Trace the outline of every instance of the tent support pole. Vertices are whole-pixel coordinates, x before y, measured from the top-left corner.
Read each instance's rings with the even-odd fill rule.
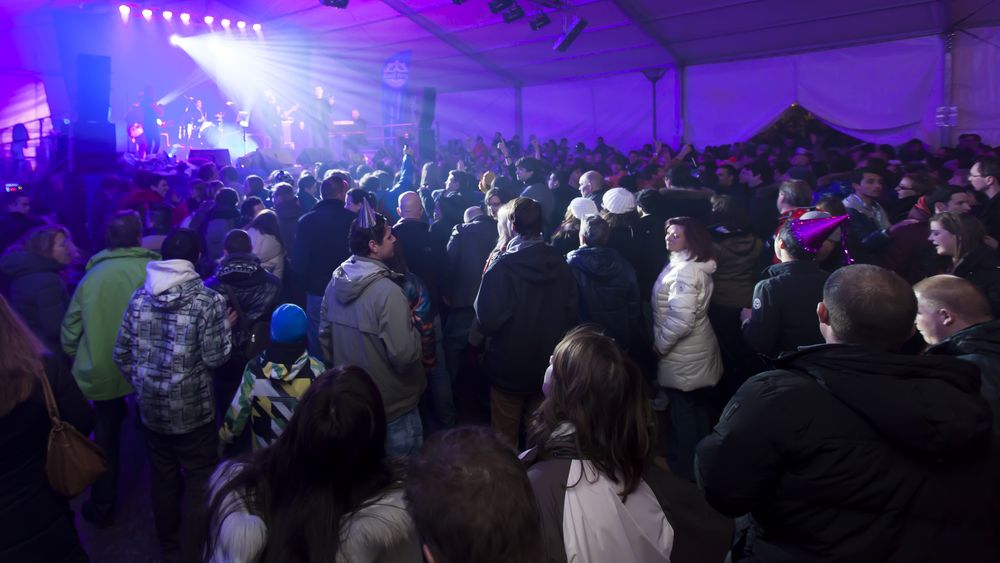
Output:
[[[674,98],[674,112],[675,136],[678,150],[682,147],[685,142],[685,121],[684,123],[686,101],[684,84],[686,67],[680,66],[675,69],[675,76],[674,85],[675,89]]]
[[[514,86],[515,131],[516,135],[523,140],[524,138],[524,125],[523,102],[523,90],[521,86]]]

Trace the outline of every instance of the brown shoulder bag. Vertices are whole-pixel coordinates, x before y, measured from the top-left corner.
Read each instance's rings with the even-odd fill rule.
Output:
[[[67,497],[76,496],[92,484],[106,471],[107,467],[104,454],[100,447],[83,435],[71,425],[60,419],[58,408],[47,377],[43,373],[38,375],[42,384],[45,401],[52,427],[49,434],[46,464],[46,471],[49,482],[53,490]]]

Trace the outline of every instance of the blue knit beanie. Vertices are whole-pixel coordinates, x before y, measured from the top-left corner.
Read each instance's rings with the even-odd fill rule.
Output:
[[[270,338],[272,342],[279,343],[294,343],[305,340],[308,322],[305,312],[299,307],[293,304],[283,304],[276,309],[272,316],[270,328]]]

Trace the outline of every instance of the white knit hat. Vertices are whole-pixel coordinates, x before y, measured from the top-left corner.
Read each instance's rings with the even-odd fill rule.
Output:
[[[583,197],[577,197],[570,201],[569,207],[574,217],[582,221],[586,216],[598,214],[598,209],[596,204],[590,199]]]
[[[623,214],[636,210],[636,200],[634,194],[624,188],[619,187],[608,190],[604,195],[602,201],[602,205],[609,213],[616,214]]]

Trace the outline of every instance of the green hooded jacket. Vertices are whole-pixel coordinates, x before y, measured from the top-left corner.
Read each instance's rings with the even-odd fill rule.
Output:
[[[72,373],[84,395],[90,400],[110,400],[130,394],[133,390],[113,361],[113,351],[124,312],[135,290],[142,286],[145,280],[147,263],[161,258],[156,252],[138,247],[129,247],[105,250],[93,256],[86,266],[87,271],[74,293],[61,328],[61,342],[63,350],[71,356],[75,356]]]

